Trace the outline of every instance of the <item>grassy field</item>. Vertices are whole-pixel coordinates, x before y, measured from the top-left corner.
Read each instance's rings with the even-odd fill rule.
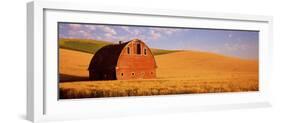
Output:
[[[111,43],[103,41],[94,40],[90,39],[61,39],[60,38],[59,43],[60,48],[73,50],[78,51],[84,52],[86,53],[90,53],[92,54],[96,52],[101,48],[104,46],[111,44]]]
[[[143,96],[160,95],[181,94],[204,93],[214,93],[225,92],[258,91],[258,84],[255,80],[250,80],[246,82],[242,79],[239,79],[235,81],[229,80],[187,80],[155,79],[156,80],[138,80],[118,81],[120,80],[112,81],[97,81],[93,82],[91,81],[68,83],[60,83],[60,99],[90,98],[110,97],[131,96]]]
[[[245,60],[237,58],[228,57],[216,54],[203,52],[192,51],[170,52],[167,54],[156,55],[155,57],[158,68],[157,69],[157,79],[149,80],[131,80],[121,81],[117,80],[113,81],[88,81],[88,73],[87,69],[89,62],[93,55],[91,54],[65,49],[60,49],[60,78],[61,82],[59,83],[60,93],[60,99],[79,98],[92,98],[105,97],[128,96],[164,95],[173,94],[207,93],[226,92],[254,91],[258,91],[258,62],[254,60]]]
[[[92,54],[96,52],[101,48],[104,46],[111,44],[114,44],[110,42],[96,40],[88,39],[66,39],[64,38],[59,40],[59,47],[64,49],[68,49],[78,51]],[[151,48],[153,55],[160,55],[169,53],[178,52],[177,50],[169,50],[159,49]]]
[[[84,81],[88,80],[88,66],[93,55],[88,53],[80,52],[72,50],[64,49],[60,48],[59,50],[60,54],[59,61],[59,75],[60,75],[59,79],[60,82],[77,81]]]

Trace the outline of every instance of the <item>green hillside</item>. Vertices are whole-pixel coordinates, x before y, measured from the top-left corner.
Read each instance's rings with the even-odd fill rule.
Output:
[[[98,50],[104,46],[111,44],[113,44],[112,43],[104,41],[95,40],[89,39],[66,39],[64,38],[59,40],[59,47],[61,48],[73,50],[89,53],[93,54],[94,53],[98,51]],[[158,55],[170,53],[175,52],[179,52],[176,50],[169,50],[159,49],[151,48],[153,55]]]
[[[73,50],[89,53],[93,54],[94,53],[98,51],[98,50],[104,46],[111,44],[111,43],[103,41],[94,40],[86,39],[60,39],[59,42],[59,47],[61,48]]]

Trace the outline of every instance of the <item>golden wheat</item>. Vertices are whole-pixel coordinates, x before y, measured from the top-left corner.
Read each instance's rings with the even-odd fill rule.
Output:
[[[208,53],[189,51],[179,52],[155,56],[156,62],[158,67],[157,70],[157,79],[149,80],[130,80],[122,81],[118,80],[110,81],[81,81],[87,79],[87,67],[92,56],[91,54],[82,53],[74,51],[64,50],[60,49],[60,74],[70,76],[60,76],[60,80],[71,80],[68,82],[59,83],[60,94],[59,94],[61,99],[78,98],[88,98],[130,96],[141,96],[158,95],[179,94],[202,93],[232,92],[251,91],[258,91],[258,62],[253,60],[244,60],[237,58],[228,57],[210,53]]]

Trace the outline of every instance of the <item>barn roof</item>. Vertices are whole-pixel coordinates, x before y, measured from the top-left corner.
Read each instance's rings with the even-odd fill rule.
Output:
[[[98,50],[93,57],[89,66],[88,70],[92,70],[93,69],[97,70],[106,69],[115,69],[120,54],[122,50],[130,41],[127,42],[119,44],[113,44],[105,46]]]

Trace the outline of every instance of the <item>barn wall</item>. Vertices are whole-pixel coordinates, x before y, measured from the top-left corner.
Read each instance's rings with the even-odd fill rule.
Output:
[[[142,70],[138,69],[139,70],[133,69],[119,69],[121,70],[117,70],[116,75],[118,80],[122,80],[135,79],[151,79],[156,78],[156,73],[155,69],[140,69]],[[121,75],[123,72],[123,76]],[[134,75],[132,74],[133,72],[134,74]]]
[[[89,79],[92,80],[116,80],[116,74],[114,69],[110,70],[96,71],[89,71]]]
[[[153,56],[148,47],[143,43],[139,41],[131,41],[122,51],[122,52],[119,57],[118,63],[116,69],[116,75],[117,79],[123,80],[124,79],[140,79],[138,78],[149,79],[156,78],[156,64]],[[140,43],[141,45],[141,54],[136,54],[137,49],[136,48],[136,44],[137,44]],[[130,47],[130,54],[127,53],[127,47]],[[144,55],[144,48],[146,48],[146,55]]]

